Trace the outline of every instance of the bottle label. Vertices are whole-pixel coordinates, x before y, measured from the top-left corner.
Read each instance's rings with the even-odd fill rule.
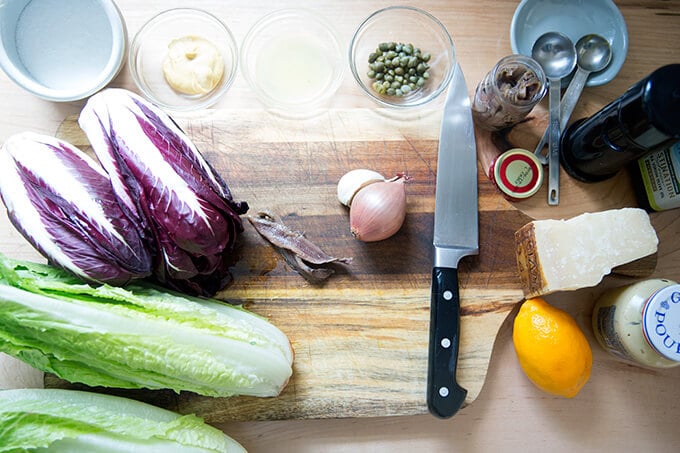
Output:
[[[680,142],[675,144],[671,147],[660,151],[654,152],[638,160],[638,163],[648,200],[652,208],[657,211],[665,210],[680,207]]]

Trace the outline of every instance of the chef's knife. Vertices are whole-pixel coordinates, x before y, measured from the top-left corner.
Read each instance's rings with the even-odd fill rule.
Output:
[[[449,418],[458,411],[464,402],[467,391],[456,382],[456,373],[460,333],[460,305],[458,275],[458,264],[462,257],[478,253],[478,202],[476,146],[468,92],[461,69],[457,64],[449,87],[442,120],[438,153],[434,222],[434,263],[432,275],[431,310],[427,392],[428,409],[434,415],[441,418]]]

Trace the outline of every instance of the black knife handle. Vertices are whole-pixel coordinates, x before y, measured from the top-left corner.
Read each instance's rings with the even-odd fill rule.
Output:
[[[460,304],[457,269],[450,268],[434,267],[432,277],[431,309],[427,391],[428,410],[435,416],[442,418],[452,417],[463,405],[467,391],[457,383],[456,376],[460,331]]]

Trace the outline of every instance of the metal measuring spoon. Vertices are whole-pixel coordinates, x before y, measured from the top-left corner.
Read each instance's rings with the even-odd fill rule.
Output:
[[[611,46],[606,39],[596,34],[588,34],[579,39],[575,46],[577,54],[577,70],[565,93],[560,106],[560,131],[564,130],[590,74],[594,72],[598,72],[606,68],[612,60],[612,51]],[[535,150],[535,153],[541,163],[547,163],[547,157],[542,154],[542,150],[548,141],[549,135],[549,128],[547,128],[542,138]]]
[[[532,57],[542,66],[549,83],[549,146],[548,163],[549,167],[548,180],[548,205],[559,205],[560,135],[560,89],[561,79],[570,74],[576,65],[576,50],[572,41],[566,36],[557,32],[548,32],[539,37],[534,44],[532,50]]]

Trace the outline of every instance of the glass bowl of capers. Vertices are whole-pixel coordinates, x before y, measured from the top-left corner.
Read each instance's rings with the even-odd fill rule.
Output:
[[[445,26],[433,15],[418,8],[407,6],[392,6],[374,12],[363,21],[354,34],[349,48],[350,69],[356,81],[362,90],[378,103],[384,106],[403,108],[421,106],[438,97],[447,87],[456,65],[456,56],[453,41]]]

